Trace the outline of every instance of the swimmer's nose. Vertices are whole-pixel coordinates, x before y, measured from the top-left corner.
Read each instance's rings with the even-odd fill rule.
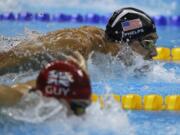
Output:
[[[151,52],[150,56],[151,54],[151,57],[153,57],[157,56],[157,51],[152,51],[154,52]]]
[[[145,58],[146,60],[151,59],[156,56],[157,56],[157,51],[155,47],[148,53],[148,54]]]
[[[150,56],[153,57],[157,56],[157,51],[155,46],[150,53]]]

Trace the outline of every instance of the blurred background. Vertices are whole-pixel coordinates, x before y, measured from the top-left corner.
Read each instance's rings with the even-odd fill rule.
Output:
[[[20,12],[24,11],[39,12],[49,12],[53,13],[66,12],[81,13],[92,12],[92,11],[96,13],[110,13],[115,10],[125,6],[133,6],[141,9],[145,11],[150,13],[152,15],[171,15],[180,14],[180,9],[179,11],[180,5],[180,0],[0,0],[0,12],[6,12],[13,11]]]
[[[7,36],[17,36],[27,34],[28,31],[36,31],[42,33],[64,28],[78,27],[86,25],[92,25],[100,27],[104,29],[109,17],[114,11],[123,7],[130,6],[138,8],[146,12],[150,15],[153,16],[157,25],[157,31],[159,35],[159,39],[157,43],[161,46],[170,47],[176,47],[180,45],[180,0],[119,0],[0,0],[0,35]],[[28,12],[37,18],[33,19],[30,21],[24,21],[24,17],[29,17],[27,13]],[[89,20],[87,21],[83,21],[85,15]],[[76,18],[68,20],[68,16]],[[3,14],[6,19],[2,19]],[[20,13],[20,19],[18,18]],[[102,15],[104,18],[100,18]],[[54,15],[55,19],[53,20]]]

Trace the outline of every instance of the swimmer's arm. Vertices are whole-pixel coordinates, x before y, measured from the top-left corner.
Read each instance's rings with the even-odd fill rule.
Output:
[[[12,67],[16,65],[19,65],[24,62],[29,61],[32,57],[33,56],[37,55],[43,52],[44,48],[41,46],[34,45],[28,44],[30,45],[24,45],[21,43],[22,44],[15,46],[17,47],[14,47],[8,51],[4,52],[0,52],[0,67],[1,69],[9,67]]]
[[[113,56],[117,56],[120,51],[122,50],[122,46],[120,44],[107,41],[106,42],[106,43],[104,47],[103,48],[103,53],[106,54],[111,54]]]
[[[33,88],[35,84],[35,81],[29,81],[29,82],[21,84],[17,84],[10,86],[0,85],[0,107],[6,107],[15,105],[20,101],[22,97],[28,90]]]
[[[16,104],[18,103],[16,102],[19,102],[21,98],[23,95],[24,94],[15,89],[8,86],[2,85],[0,87],[0,107],[12,106]]]

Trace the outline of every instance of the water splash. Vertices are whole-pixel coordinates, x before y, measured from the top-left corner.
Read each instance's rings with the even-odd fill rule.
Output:
[[[18,37],[6,37],[2,35],[0,37],[0,52],[7,51],[12,48],[12,47],[17,45],[18,44],[22,41],[22,38]]]
[[[176,83],[180,83],[180,77],[177,73],[176,69],[175,68],[171,68],[169,69],[165,68],[165,64],[167,63],[161,62],[162,63],[157,63],[153,65],[152,70],[147,76],[149,78],[147,79],[153,82],[167,82],[171,83],[169,82],[173,83],[171,82]]]
[[[94,58],[90,58],[88,61],[88,66],[91,78],[94,82],[99,82],[97,81],[103,82],[107,82],[107,80],[119,79],[121,81],[128,81],[132,80],[136,82],[146,81],[147,83],[156,82],[170,82],[179,83],[180,81],[180,77],[178,73],[178,67],[177,69],[172,67],[169,69],[164,65],[167,63],[163,62],[149,61],[143,59],[143,57],[135,53],[133,55],[133,64],[130,66],[125,66],[123,62],[119,61],[119,59],[110,55],[107,55],[96,53],[96,55]]]
[[[134,130],[132,126],[130,125],[126,112],[122,111],[120,107],[119,108],[120,104],[115,101],[111,96],[106,95],[104,98],[104,107],[102,110],[100,103],[93,103],[87,110],[85,115],[81,117],[78,117],[73,115],[69,117],[67,117],[66,112],[66,110],[60,103],[53,99],[47,98],[45,98],[39,95],[30,93],[32,94],[30,94],[26,95],[18,105],[14,107],[8,108],[2,110],[2,113],[18,121],[21,121],[31,123],[36,123],[36,127],[38,130],[39,125],[43,122],[47,127],[50,132],[51,135],[55,135],[60,133],[59,132],[63,135],[67,134],[85,134],[89,135],[93,133],[100,134],[126,135],[130,134],[132,135],[134,134]]]
[[[2,113],[7,115],[15,119],[16,120],[22,120],[20,121],[35,123],[42,122],[46,120],[56,114],[61,110],[63,109],[62,105],[56,100],[54,99],[46,98],[41,95],[41,93],[26,93],[28,94],[24,95],[20,102],[16,105],[16,106],[4,109],[2,109]]]
[[[34,30],[32,30],[28,28],[25,27],[24,29],[24,33],[20,34],[22,35],[17,35],[13,37],[9,37],[1,35],[0,36],[0,52],[7,51],[13,47],[24,41],[36,41],[37,38],[41,35],[42,35],[42,34]]]

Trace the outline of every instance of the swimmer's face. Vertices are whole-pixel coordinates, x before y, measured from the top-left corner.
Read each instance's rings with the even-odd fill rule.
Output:
[[[67,111],[67,115],[69,116],[73,115],[80,116],[84,115],[86,111],[86,108],[91,104],[91,100],[79,100],[81,99],[77,100],[74,100],[68,101],[64,99],[59,99],[59,101],[65,108],[66,106]]]
[[[131,48],[132,46],[133,51],[137,52],[138,53],[144,57],[144,59],[148,60],[157,55],[156,47],[155,44],[158,38],[157,34],[156,33],[153,33],[149,34],[143,38],[139,40],[133,40],[130,44]]]
[[[70,105],[70,107],[72,111],[75,115],[80,116],[84,114],[85,114],[86,108],[90,105],[91,101],[89,100],[73,100],[69,103]]]

